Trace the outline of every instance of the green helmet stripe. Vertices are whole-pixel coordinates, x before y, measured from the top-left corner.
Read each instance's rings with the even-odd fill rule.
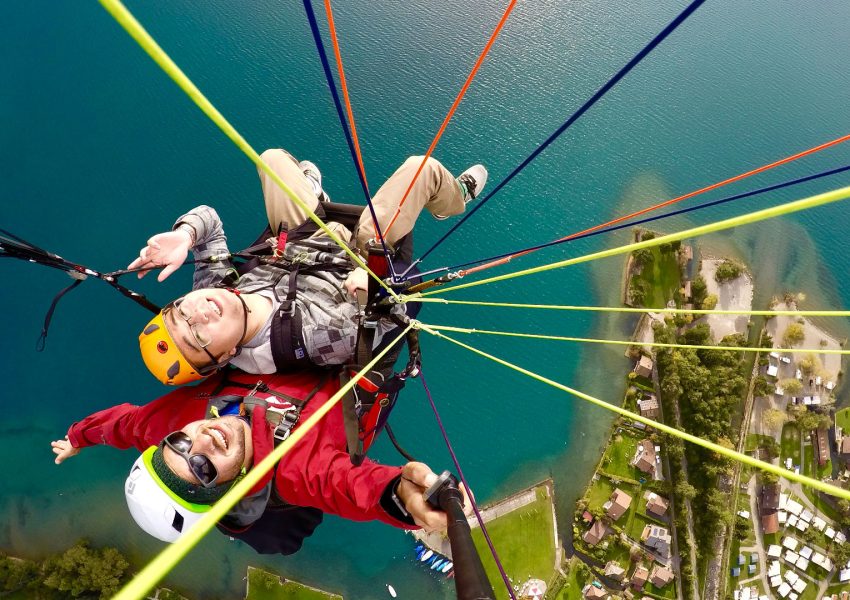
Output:
[[[143,462],[148,472],[160,488],[172,499],[181,506],[192,512],[201,513],[209,511],[212,507],[211,505],[191,503],[176,495],[162,480],[157,473],[153,466],[152,461],[153,454],[157,450],[158,446],[150,446],[142,455]]]

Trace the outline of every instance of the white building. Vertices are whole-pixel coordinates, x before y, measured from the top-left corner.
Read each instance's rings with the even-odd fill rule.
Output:
[[[799,542],[794,538],[790,536],[786,536],[782,541],[782,546],[788,549],[793,551],[797,549]]]

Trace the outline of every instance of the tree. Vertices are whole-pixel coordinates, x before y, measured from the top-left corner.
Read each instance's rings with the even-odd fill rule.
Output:
[[[805,337],[805,330],[803,325],[795,322],[788,325],[783,336],[783,343],[788,347],[794,346],[801,343]]]
[[[762,414],[762,422],[766,429],[771,430],[777,430],[786,422],[786,413],[778,409],[772,408],[764,411]]]
[[[702,309],[707,310],[715,310],[718,300],[718,296],[714,294],[710,294],[702,301],[701,305]]]
[[[692,501],[697,495],[697,489],[686,481],[682,480],[677,483],[674,490],[674,493],[677,498],[688,501]]]
[[[805,356],[798,362],[798,366],[802,372],[807,375],[811,375],[821,370],[822,366],[818,357],[810,353]]]
[[[696,305],[702,305],[707,295],[707,285],[703,277],[699,275],[692,280],[691,287],[692,296],[693,300]]]
[[[685,343],[689,345],[705,345],[711,341],[711,333],[709,325],[706,323],[700,323],[700,324],[690,329],[684,333]]]
[[[778,442],[772,437],[768,437],[763,440],[761,447],[765,455],[764,457],[767,461],[771,461],[776,458],[780,456],[780,450],[781,448]]]
[[[646,248],[641,248],[633,252],[633,257],[637,265],[642,266],[648,265],[654,263],[654,258],[653,254],[650,249]]]
[[[822,416],[817,413],[808,411],[798,413],[796,419],[796,423],[802,432],[808,432],[819,427],[822,423]]]
[[[833,546],[831,551],[832,557],[837,565],[845,565],[850,558],[850,545],[846,544],[837,544]]]
[[[718,283],[722,283],[733,280],[739,277],[743,271],[743,268],[737,263],[727,259],[722,262],[717,268],[715,272],[715,279]]]
[[[744,541],[748,537],[750,530],[749,521],[742,518],[738,518],[735,522],[734,531],[734,535],[736,539],[740,541]]]
[[[787,378],[789,379],[784,379],[779,382],[779,387],[781,387],[785,394],[793,396],[797,396],[801,394],[803,389],[802,383],[798,380],[794,378]]]
[[[774,391],[774,387],[764,376],[760,375],[755,380],[753,392],[754,396],[759,397],[766,397],[772,395]]]
[[[107,548],[100,550],[90,548],[87,541],[82,540],[60,555],[49,558],[42,567],[43,585],[60,591],[69,592],[71,596],[76,597],[84,594],[97,593],[103,598],[110,598],[117,593],[124,579],[124,575],[129,565],[125,558],[114,548]]]
[[[25,589],[32,590],[38,587],[39,571],[38,566],[34,561],[15,559],[4,554],[0,556],[0,590],[11,593],[20,591]]]
[[[648,297],[650,290],[649,284],[645,280],[633,278],[630,285],[629,291],[632,304],[637,305],[643,305]]]

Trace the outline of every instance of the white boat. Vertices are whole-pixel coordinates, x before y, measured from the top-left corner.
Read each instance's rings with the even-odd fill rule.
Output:
[[[441,573],[446,573],[453,567],[453,563],[449,560],[441,569]]]
[[[420,559],[421,563],[426,561],[434,555],[432,554],[434,554],[432,550],[429,550],[423,554]]]
[[[389,584],[386,584],[387,589],[391,597],[396,598],[397,594],[393,586]]]

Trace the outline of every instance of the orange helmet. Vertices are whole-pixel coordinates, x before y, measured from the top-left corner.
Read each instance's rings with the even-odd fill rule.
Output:
[[[176,344],[165,323],[162,312],[159,312],[145,327],[139,337],[139,342],[141,354],[146,366],[153,375],[163,383],[169,385],[180,385],[201,379],[211,373],[203,373],[186,359]]]

